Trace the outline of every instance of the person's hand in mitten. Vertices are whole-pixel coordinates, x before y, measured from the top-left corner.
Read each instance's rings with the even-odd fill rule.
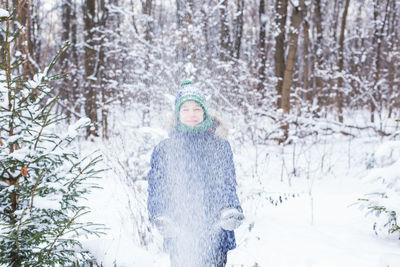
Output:
[[[221,211],[220,224],[220,225],[222,229],[231,231],[237,229],[242,223],[244,219],[244,216],[241,212],[234,208],[228,208]]]
[[[174,225],[171,219],[168,218],[163,216],[160,216],[154,219],[154,225],[155,225],[157,229],[164,238],[168,238],[175,237],[177,234],[177,229]]]

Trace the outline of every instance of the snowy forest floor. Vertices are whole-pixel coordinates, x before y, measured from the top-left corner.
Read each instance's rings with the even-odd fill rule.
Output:
[[[370,171],[367,167],[370,162],[379,160],[375,152],[385,141],[377,137],[367,136],[351,139],[341,135],[333,135],[312,140],[300,140],[288,146],[242,144],[234,140],[230,140],[233,147],[237,172],[238,192],[246,218],[245,223],[236,231],[237,248],[229,252],[227,266],[322,267],[394,267],[400,265],[400,241],[397,234],[389,235],[381,231],[377,235],[372,227],[378,219],[372,215],[366,216],[367,210],[360,208],[356,201],[376,189],[374,181],[369,178]],[[118,137],[114,137],[106,142],[99,140],[95,145],[103,153],[105,166],[110,168],[98,182],[103,189],[93,191],[86,203],[92,210],[89,220],[105,224],[107,234],[98,238],[82,239],[84,248],[90,250],[99,265],[120,267],[147,266],[169,266],[168,255],[162,252],[162,238],[150,225],[147,220],[146,203],[146,181],[142,179],[146,174],[152,146],[165,136],[165,132],[157,128],[132,128],[121,132]],[[83,150],[94,145],[82,142],[81,149]],[[129,129],[129,123],[123,127]]]

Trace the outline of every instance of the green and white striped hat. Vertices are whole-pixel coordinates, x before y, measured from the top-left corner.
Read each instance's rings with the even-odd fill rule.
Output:
[[[175,115],[178,120],[180,108],[182,104],[188,101],[194,101],[198,103],[202,108],[204,112],[205,117],[207,117],[208,116],[206,104],[206,98],[204,94],[200,91],[198,89],[191,81],[187,80],[186,80],[180,84],[180,87],[175,100]]]

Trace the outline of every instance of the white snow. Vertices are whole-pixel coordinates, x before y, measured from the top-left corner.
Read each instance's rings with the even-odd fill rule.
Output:
[[[78,130],[82,127],[86,126],[90,124],[90,119],[86,117],[83,117],[68,127],[67,136],[72,137],[70,138],[75,138],[78,134]]]
[[[1,8],[0,9],[0,17],[9,17],[10,16],[8,11]]]
[[[167,138],[168,137],[168,133],[164,129],[148,127],[142,127],[138,130],[144,133],[151,134],[155,136],[163,138]]]
[[[27,87],[31,89],[35,89],[37,87],[41,84],[44,77],[45,76],[44,73],[38,73],[34,75],[33,79],[26,82]]]
[[[7,107],[8,102],[7,99],[7,95],[8,89],[6,85],[6,83],[0,83],[0,107]],[[1,80],[5,80],[6,77],[4,76],[6,75],[5,71],[1,70],[0,71],[0,78]]]
[[[229,253],[229,264],[235,265],[254,266],[256,262],[261,266],[297,266],[301,267],[322,266],[357,266],[361,267],[396,266],[400,261],[399,245],[397,240],[383,239],[373,234],[371,218],[365,218],[364,214],[354,206],[350,206],[359,196],[360,181],[351,177],[342,177],[323,180],[318,180],[314,186],[313,198],[306,194],[288,201],[277,207],[266,205],[250,218],[248,223],[254,223],[254,228],[249,233],[248,226],[238,229],[237,236],[239,243],[238,248]]]
[[[395,160],[400,159],[400,141],[388,141],[383,144],[379,147],[375,153],[375,157],[379,166],[386,166],[392,164]]]
[[[399,165],[388,165],[398,156],[397,143],[384,143],[380,147],[381,139],[365,138],[350,139],[343,136],[326,136],[321,138],[317,144],[300,139],[293,139],[296,144],[286,146],[241,144],[234,140],[230,140],[234,152],[238,181],[238,191],[246,218],[244,223],[236,232],[237,248],[228,253],[228,266],[321,267],[394,267],[400,265],[400,243],[397,235],[375,234],[373,226],[378,219],[359,206],[358,200],[379,187],[371,181],[375,172],[382,173],[379,168],[383,165],[390,169],[383,171],[394,175]],[[150,142],[142,136],[152,135],[154,139],[150,141],[155,144],[165,136],[165,131],[157,127],[132,127],[135,123],[119,118],[122,124],[129,128],[121,131],[119,137],[106,143],[100,140],[95,145],[96,149],[103,147],[106,162],[113,162],[113,169],[106,173],[99,183],[102,188],[91,193],[86,204],[93,209],[89,220],[103,223],[109,228],[104,236],[82,240],[84,247],[90,250],[104,267],[119,266],[169,266],[169,256],[162,252],[162,239],[158,232],[149,225],[146,212],[147,182],[140,180],[134,181],[134,176],[129,174],[124,178],[122,170],[131,170],[125,166],[118,173],[116,165],[127,166],[135,161],[138,156],[134,151],[139,150],[140,142]],[[375,169],[367,169],[367,164],[371,154],[380,162]],[[151,152],[141,152],[139,161],[149,161]],[[397,201],[391,204],[396,206]]]
[[[48,197],[44,198],[39,196],[35,196],[33,199],[33,204],[36,208],[47,209],[52,209],[57,210],[61,209],[61,204],[60,206],[62,196],[53,195],[52,197]]]

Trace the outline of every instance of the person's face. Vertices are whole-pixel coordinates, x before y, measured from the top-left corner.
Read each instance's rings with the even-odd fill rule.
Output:
[[[182,123],[188,126],[192,127],[200,123],[204,120],[204,112],[201,106],[197,102],[193,101],[187,101],[181,105],[179,113],[179,118],[181,122]]]

